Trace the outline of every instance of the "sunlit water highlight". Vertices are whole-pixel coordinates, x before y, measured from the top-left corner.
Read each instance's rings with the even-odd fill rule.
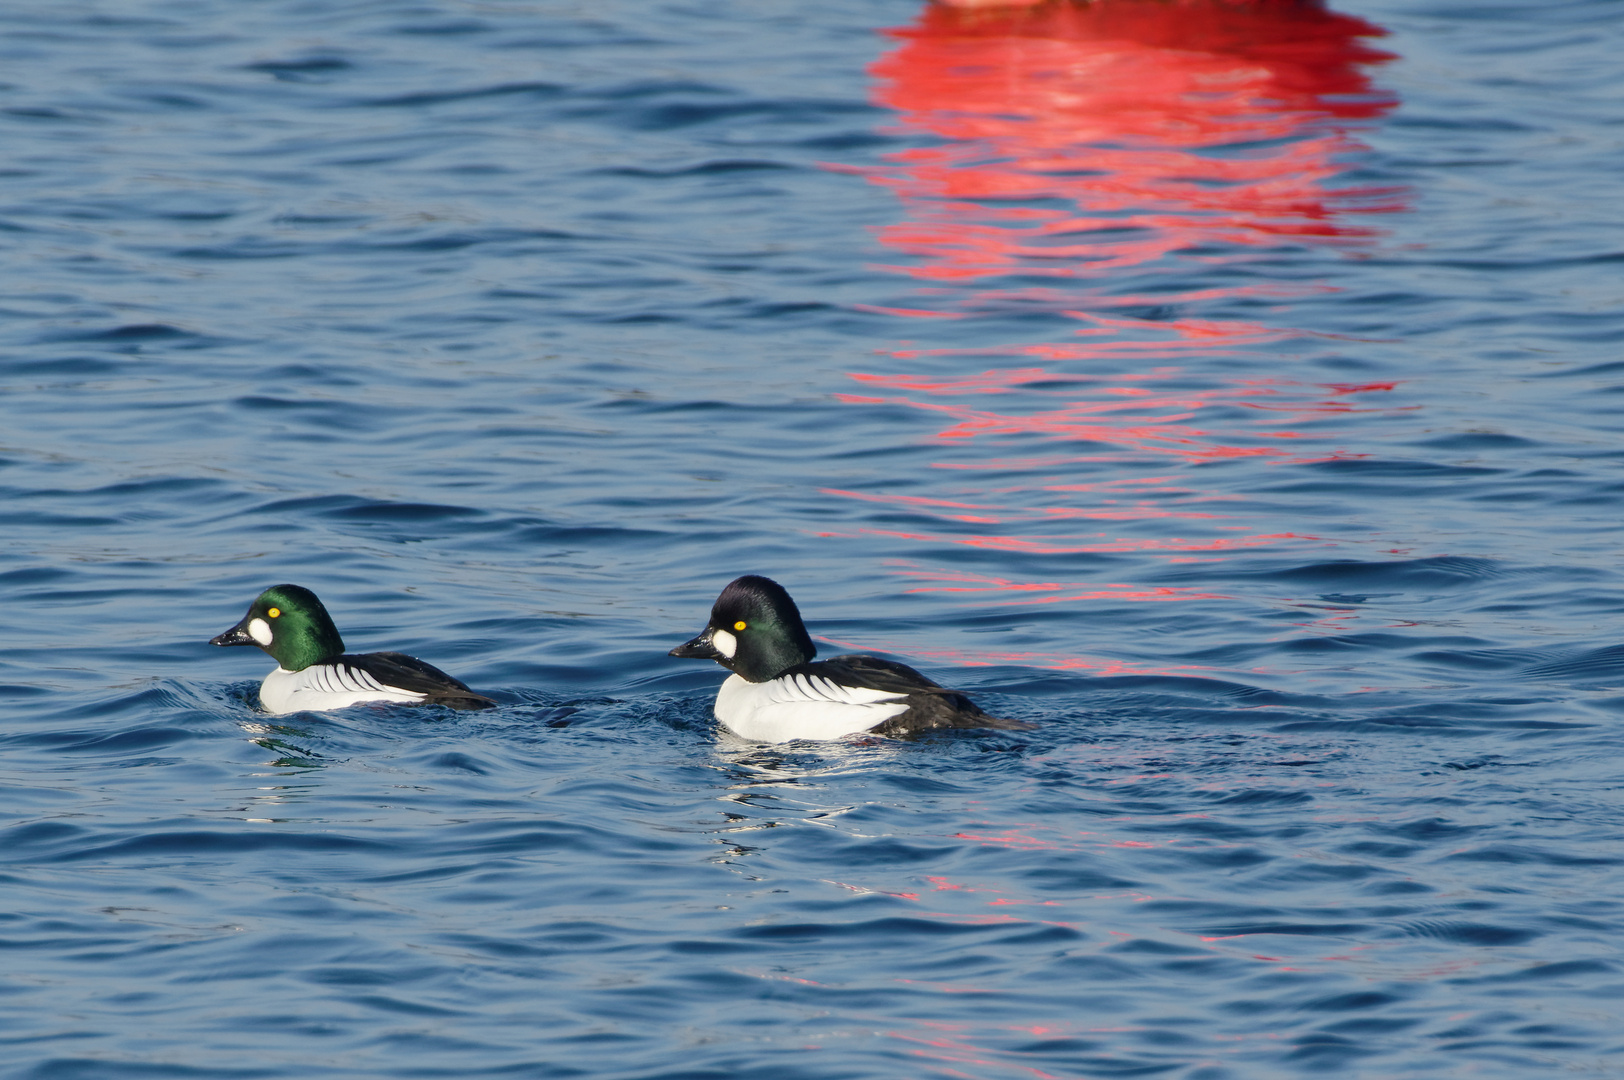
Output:
[[[1624,700],[1620,534],[1619,66],[1613,5],[1106,3],[967,12],[896,2],[673,6],[528,3],[64,4],[2,11],[0,477],[5,486],[0,757],[0,1077],[1163,1077],[1612,1075],[1619,1072],[1621,816],[1615,734]],[[826,650],[890,650],[1034,732],[762,749],[719,734],[708,712],[720,670],[670,659],[726,579],[753,570],[786,582]],[[272,720],[253,706],[264,657],[205,646],[266,585],[286,579],[321,593],[353,648],[414,652],[503,702],[480,715],[365,708]]]

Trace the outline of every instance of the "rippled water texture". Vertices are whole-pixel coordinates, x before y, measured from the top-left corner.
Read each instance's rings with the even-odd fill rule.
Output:
[[[0,1076],[24,1078],[540,1077],[709,1078],[1509,1077],[1624,1074],[1624,880],[1618,731],[1624,711],[1622,71],[1616,3],[1146,0],[961,12],[905,0],[723,3],[73,1],[0,7],[0,476],[5,503],[0,560]],[[664,655],[699,629],[720,585],[744,571],[774,575],[795,593],[827,655],[855,647],[902,656],[1033,732],[764,748],[730,741],[709,716],[720,669]],[[356,650],[412,651],[503,702],[478,715],[368,707],[272,720],[254,705],[265,656],[205,645],[278,581],[316,589]]]

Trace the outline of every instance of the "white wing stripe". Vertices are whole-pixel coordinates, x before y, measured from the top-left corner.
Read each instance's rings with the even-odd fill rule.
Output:
[[[359,668],[346,665],[332,668],[345,690],[359,692],[387,692],[393,689],[382,685],[371,673]]]
[[[321,664],[293,672],[279,668],[267,676],[261,687],[261,702],[271,713],[283,713],[306,709],[331,709],[368,701],[421,702],[426,694],[385,685],[367,671],[347,664]]]
[[[908,696],[904,693],[891,692],[868,687],[856,687],[843,685],[821,676],[812,676],[802,673],[796,674],[760,685],[767,701],[773,704],[826,703],[849,706],[866,706],[903,701]]]

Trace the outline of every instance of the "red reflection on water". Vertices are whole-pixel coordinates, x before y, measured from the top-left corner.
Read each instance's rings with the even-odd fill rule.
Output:
[[[1212,670],[1202,665],[1156,665],[1108,658],[1067,656],[1034,651],[977,650],[973,653],[958,649],[909,646],[907,652],[914,660],[950,663],[959,666],[983,666],[1002,665],[1072,671],[1085,671],[1099,675],[1162,675]],[[819,637],[819,641],[844,649],[863,649],[885,651],[903,651],[892,647],[892,643],[870,641],[865,646]]]
[[[1031,1066],[1000,1059],[1009,1055],[994,1048],[979,1046],[972,1042],[964,1025],[952,1025],[922,1020],[917,1022],[925,1034],[894,1030],[886,1033],[889,1038],[916,1045],[913,1055],[939,1062],[1012,1071],[1045,1080],[1061,1080],[1056,1075]],[[938,1070],[948,1075],[967,1077],[980,1074],[965,1073],[956,1069],[939,1067]],[[973,988],[954,988],[963,993]],[[915,981],[900,978],[899,982],[910,983]],[[940,988],[952,992],[943,984],[938,984]]]
[[[1363,149],[1353,130],[1392,109],[1396,98],[1373,89],[1366,68],[1391,58],[1367,43],[1384,32],[1365,20],[1328,11],[1316,0],[1045,0],[999,4],[962,0],[926,6],[909,26],[887,31],[897,45],[873,65],[876,101],[895,110],[900,131],[935,141],[895,153],[876,168],[846,168],[898,195],[908,219],[877,231],[881,243],[909,261],[889,267],[921,284],[909,301],[865,309],[910,320],[1002,318],[1036,313],[1071,325],[1064,339],[967,348],[896,348],[894,361],[977,359],[987,369],[967,374],[852,373],[867,394],[839,395],[853,406],[898,405],[937,417],[942,469],[996,471],[999,486],[902,493],[826,491],[941,525],[819,534],[873,536],[1031,554],[1138,553],[1168,561],[1221,559],[1253,547],[1327,542],[1298,531],[1239,523],[1222,505],[1235,497],[1178,482],[1190,467],[1241,460],[1280,467],[1346,458],[1337,421],[1377,411],[1395,383],[1324,383],[1193,375],[1194,360],[1247,354],[1303,332],[1200,311],[1200,306],[1245,301],[1255,311],[1330,289],[1322,283],[1209,280],[1192,287],[1191,268],[1241,266],[1281,247],[1365,245],[1378,233],[1359,219],[1404,207],[1404,190],[1342,181],[1349,156]],[[1216,594],[1118,584],[1035,582],[944,573],[935,588],[1027,603],[1224,600]],[[1001,456],[1004,446],[1063,442],[1077,453]],[[1140,476],[1099,478],[1101,465],[1146,464]],[[1109,531],[1067,533],[1067,523],[1095,522]]]
[[[1149,552],[1223,552],[1292,540],[1313,540],[1318,539],[1304,534],[1286,533],[1247,536],[1230,539],[1199,540],[1180,538],[1161,539],[1141,538],[1116,538],[1089,541],[1081,537],[1062,537],[1040,540],[1016,536],[975,536],[905,532],[864,528],[854,533],[820,532],[819,537],[833,537],[861,535],[894,537],[938,544],[955,544],[1006,551],[1045,554]],[[1171,558],[1175,562],[1188,560]]]
[[[1295,463],[1325,459],[1326,454],[1308,455],[1267,445],[1236,445],[1216,442],[1216,438],[1263,440],[1329,440],[1337,436],[1277,427],[1281,419],[1293,424],[1358,413],[1391,413],[1393,407],[1361,406],[1353,396],[1393,391],[1397,383],[1315,384],[1277,378],[1238,380],[1220,388],[1176,389],[1142,384],[1186,379],[1181,368],[1163,367],[1135,374],[1104,376],[1071,374],[1043,368],[991,370],[961,380],[850,372],[852,379],[880,388],[904,391],[904,396],[887,397],[836,395],[838,401],[863,404],[899,404],[957,420],[937,433],[939,440],[1024,435],[1097,443],[1146,454],[1165,455],[1194,462],[1239,457],[1275,457]],[[1068,398],[1060,407],[1041,409],[1021,415],[932,398],[958,398],[974,394],[1020,395],[1041,401]],[[1204,411],[1219,408],[1257,414],[1246,428],[1237,425],[1235,416],[1226,417],[1227,430],[1219,432],[1190,423]],[[1096,484],[1052,488],[1048,490],[1095,490]],[[1097,456],[1077,460],[1108,460]]]
[[[1148,587],[1123,584],[1107,584],[1040,582],[1019,582],[1004,578],[967,572],[900,571],[903,575],[940,583],[910,588],[907,592],[989,593],[995,595],[1000,606],[1015,604],[1046,604],[1066,601],[1112,599],[1134,602],[1162,602],[1191,599],[1229,599],[1226,595],[1199,591],[1193,588],[1160,586]],[[1009,600],[1006,593],[1046,593],[1024,600]]]
[[[1283,237],[1328,242],[1369,237],[1373,230],[1340,220],[1347,213],[1400,207],[1400,190],[1362,185],[1333,188],[1342,156],[1359,147],[1346,128],[1392,109],[1394,98],[1374,92],[1362,67],[1391,58],[1363,41],[1383,32],[1370,23],[1297,0],[1095,1],[1091,3],[1052,2],[1025,9],[965,10],[931,4],[911,26],[890,31],[901,45],[873,65],[879,102],[899,111],[904,131],[937,135],[944,143],[902,151],[866,175],[908,200],[912,220],[881,230],[882,242],[921,261],[898,269],[916,278],[959,281],[1018,272],[1024,276],[1087,277],[1206,247],[1276,245]]]

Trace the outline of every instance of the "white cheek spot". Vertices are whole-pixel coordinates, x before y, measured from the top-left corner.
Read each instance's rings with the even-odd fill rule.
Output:
[[[734,635],[726,630],[718,629],[712,634],[712,645],[727,658],[731,659],[736,655],[737,641]]]
[[[263,619],[255,618],[248,624],[248,633],[260,646],[267,646],[272,643],[273,635],[268,623]]]

